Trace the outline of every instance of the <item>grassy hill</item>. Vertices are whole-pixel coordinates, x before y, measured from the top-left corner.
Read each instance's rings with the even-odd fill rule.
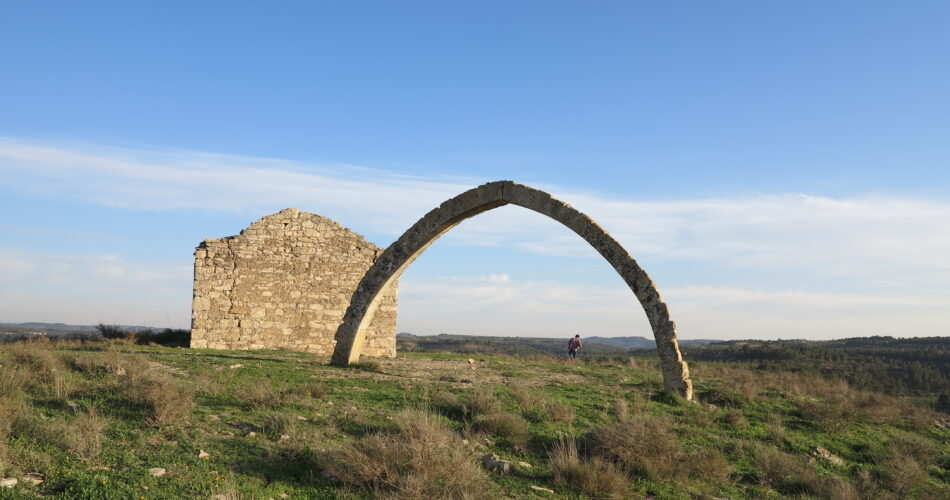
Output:
[[[515,356],[401,352],[396,359],[370,360],[351,368],[332,367],[321,357],[295,352],[197,350],[138,345],[125,341],[77,342],[29,342],[0,345],[0,479],[17,478],[14,488],[0,488],[0,498],[33,498],[38,495],[81,499],[178,498],[733,498],[948,498],[950,432],[940,416],[893,397],[850,389],[846,384],[807,374],[760,372],[714,363],[702,363],[693,373],[700,402],[688,403],[664,395],[654,360],[586,360],[574,363],[545,355]],[[490,452],[499,458],[486,464],[482,457]],[[835,456],[825,458],[817,446]]]

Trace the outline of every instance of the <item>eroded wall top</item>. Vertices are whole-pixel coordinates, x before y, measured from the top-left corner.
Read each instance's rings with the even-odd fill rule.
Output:
[[[205,240],[196,250],[191,347],[226,349],[285,349],[330,354],[335,346],[333,338],[358,283],[381,249],[358,234],[325,217],[289,208],[254,222],[237,236]],[[367,335],[363,353],[375,356],[395,355],[396,284],[389,289]]]

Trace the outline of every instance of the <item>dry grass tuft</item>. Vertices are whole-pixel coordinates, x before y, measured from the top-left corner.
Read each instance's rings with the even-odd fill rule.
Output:
[[[424,498],[483,499],[495,498],[490,479],[462,444],[459,436],[452,431],[434,414],[420,410],[405,410],[394,417],[396,432],[371,434],[318,457],[318,463],[325,476],[352,487],[360,488],[377,498],[409,499]]]
[[[546,395],[539,391],[530,389],[521,384],[516,384],[511,387],[511,392],[514,397],[518,407],[528,419],[537,422],[555,422],[569,425],[573,423],[575,418],[575,412],[572,406],[553,401]]]
[[[492,413],[476,415],[472,422],[474,430],[485,432],[507,441],[511,444],[525,444],[528,440],[530,436],[529,424],[523,417],[509,412],[498,411]]]
[[[98,456],[102,449],[102,434],[109,422],[97,413],[93,407],[87,411],[81,411],[70,421],[61,421],[53,423],[48,433],[57,444],[65,450],[85,460],[93,459]]]
[[[274,389],[270,381],[265,379],[263,380],[258,379],[240,388],[237,392],[238,397],[246,403],[250,408],[259,410],[264,409],[272,409],[281,405],[283,401],[283,392],[279,390]]]
[[[555,445],[549,456],[555,484],[560,486],[579,490],[588,495],[595,498],[627,499],[631,497],[631,484],[629,479],[622,469],[616,464],[597,456],[583,458],[579,455],[576,442],[572,439],[561,441]]]
[[[774,447],[761,445],[753,447],[753,458],[759,473],[759,482],[785,494],[793,494],[806,493],[817,490],[817,478],[815,467],[803,457],[797,457],[783,452]]]
[[[470,392],[466,406],[466,414],[473,415],[495,413],[503,411],[503,406],[501,402],[490,387],[481,386]]]
[[[145,420],[149,425],[162,426],[178,422],[185,419],[194,407],[193,395],[194,391],[191,387],[178,383],[168,374],[153,371],[133,372],[126,375],[122,386],[127,397],[150,408],[152,414]]]
[[[291,435],[296,432],[299,421],[295,415],[283,413],[270,413],[264,416],[262,427],[262,431],[269,437],[273,439],[278,439],[284,435]]]
[[[656,479],[674,478],[681,474],[683,469],[680,465],[686,455],[683,448],[673,433],[668,418],[648,415],[640,415],[621,419],[617,423],[603,425],[590,429],[583,438],[585,453],[621,463],[637,473]]]
[[[729,481],[733,474],[734,470],[722,453],[715,449],[709,448],[703,448],[689,454],[684,465],[687,469],[690,477],[714,484],[721,484]]]

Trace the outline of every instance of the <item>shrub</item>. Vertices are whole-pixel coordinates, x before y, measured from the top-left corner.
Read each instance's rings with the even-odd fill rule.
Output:
[[[749,424],[743,413],[736,409],[731,409],[721,414],[721,418],[722,422],[732,429],[739,430],[748,430]]]
[[[289,435],[295,432],[299,421],[296,416],[284,413],[270,413],[264,416],[262,427],[263,432],[269,437],[273,439],[278,439],[283,435]]]
[[[477,388],[469,394],[466,407],[466,413],[470,416],[474,415],[500,412],[503,408],[501,402],[489,387],[482,386]]]
[[[156,344],[171,347],[189,347],[191,334],[190,330],[166,328],[160,331],[154,331],[150,329],[144,330],[134,333],[135,342],[141,345]]]
[[[464,418],[466,409],[464,404],[459,400],[458,396],[453,393],[445,391],[440,391],[431,395],[430,400],[432,407],[447,417],[455,419],[460,419]]]
[[[364,371],[381,373],[382,367],[381,363],[377,360],[372,358],[367,358],[365,359],[361,359],[357,362],[350,365],[352,368]]]
[[[846,427],[852,420],[854,408],[851,402],[841,397],[835,397],[827,400],[820,400],[813,398],[809,398],[799,401],[798,406],[801,417],[817,429],[832,432],[839,431]]]
[[[581,457],[578,452],[576,442],[572,439],[561,441],[555,445],[549,456],[555,484],[580,491],[595,498],[625,499],[631,497],[631,485],[629,479],[619,466],[598,456],[588,457]]]
[[[100,454],[102,447],[102,433],[109,422],[98,414],[93,407],[87,411],[81,411],[70,421],[62,421],[54,423],[50,433],[59,446],[65,450],[85,460],[92,459]]]
[[[746,395],[734,389],[718,388],[714,387],[703,391],[698,394],[698,399],[702,402],[715,405],[719,407],[737,408],[741,408],[748,403],[748,399]]]
[[[344,484],[362,489],[373,496],[403,499],[431,498],[476,499],[496,498],[490,480],[463,445],[459,436],[453,432],[434,414],[420,410],[405,410],[393,418],[397,430],[388,433],[380,432],[372,434],[320,455],[317,461],[325,476]]]
[[[96,329],[103,338],[108,339],[128,340],[133,339],[135,335],[134,332],[123,330],[115,325],[106,325],[101,323],[96,326]]]
[[[673,434],[667,419],[662,417],[642,415],[635,418],[624,418],[615,423],[598,426],[591,429],[585,434],[582,441],[587,454],[601,457],[624,464],[633,471],[654,479],[673,478],[680,474],[682,470],[679,466],[685,455],[682,446]]]
[[[279,407],[283,400],[283,392],[273,388],[271,382],[266,380],[256,380],[240,388],[237,392],[238,397],[246,403],[251,409],[269,409]]]
[[[145,420],[149,424],[155,426],[161,426],[177,422],[187,417],[194,406],[193,397],[194,391],[191,387],[176,383],[172,377],[166,374],[152,371],[147,371],[143,373],[133,372],[125,376],[125,382],[123,386],[126,394],[131,400],[148,406],[150,410],[150,416]]]
[[[733,472],[733,468],[718,450],[710,448],[704,448],[691,453],[687,457],[684,465],[688,469],[688,473],[691,478],[697,478],[709,483],[720,484],[726,482],[731,476]]]
[[[759,445],[753,449],[753,458],[758,471],[759,483],[771,487],[785,494],[807,493],[815,489],[815,484],[817,479],[815,468],[803,458],[787,454],[773,447]]]
[[[513,444],[522,444],[526,443],[530,435],[528,423],[525,419],[518,415],[508,412],[499,411],[497,412],[477,415],[473,421],[473,428],[479,431],[486,432],[503,439]]]

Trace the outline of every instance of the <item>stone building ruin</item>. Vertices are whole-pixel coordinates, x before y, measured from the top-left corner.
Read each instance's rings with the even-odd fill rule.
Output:
[[[325,217],[289,208],[252,223],[238,235],[224,238],[210,238],[201,243],[195,251],[194,284],[192,315],[191,347],[219,349],[279,349],[303,351],[330,355],[335,347],[334,336],[358,284],[382,250],[362,236]],[[393,283],[386,291],[362,343],[362,354],[370,356],[395,356],[397,284]]]

